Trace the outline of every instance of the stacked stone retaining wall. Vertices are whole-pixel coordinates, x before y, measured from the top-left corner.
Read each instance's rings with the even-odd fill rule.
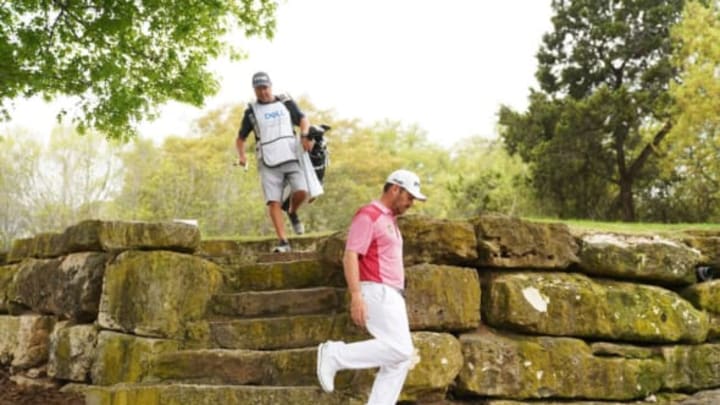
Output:
[[[292,241],[302,252],[289,255],[266,255],[271,242],[203,241],[197,227],[181,223],[150,223],[85,221],[56,234],[43,234],[14,242],[11,251],[0,255],[0,364],[26,379],[65,385],[65,389],[84,393],[90,404],[277,404],[361,404],[372,382],[373,371],[340,372],[334,394],[323,394],[314,379],[315,345],[326,339],[356,340],[367,337],[348,321],[341,263],[345,238],[344,232],[321,238],[303,238]],[[520,404],[720,404],[720,298],[720,280],[697,280],[697,267],[720,268],[720,233],[686,232],[673,237],[626,235],[595,232],[572,233],[566,225],[533,223],[510,217],[488,215],[454,222],[410,215],[399,220],[404,239],[408,314],[419,361],[409,375],[400,399],[409,403],[513,405]]]

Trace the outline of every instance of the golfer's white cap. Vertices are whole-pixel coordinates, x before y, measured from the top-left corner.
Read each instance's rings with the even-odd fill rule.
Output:
[[[420,190],[420,179],[416,174],[407,170],[401,169],[396,171],[395,171],[388,176],[386,183],[394,184],[398,185],[404,189],[416,199],[424,202],[427,198]]]

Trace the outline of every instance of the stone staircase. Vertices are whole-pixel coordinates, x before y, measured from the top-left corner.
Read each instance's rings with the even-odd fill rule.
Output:
[[[235,256],[226,254],[206,257],[222,266],[224,283],[207,305],[206,319],[198,323],[203,337],[188,344],[184,350],[161,353],[153,359],[148,373],[141,384],[100,387],[84,387],[88,404],[181,404],[185,405],[218,403],[227,404],[343,404],[358,403],[357,394],[348,390],[360,380],[370,381],[368,372],[343,372],[338,375],[337,390],[333,395],[322,392],[316,380],[316,346],[327,339],[356,340],[364,336],[351,322],[347,314],[342,269],[322,262],[313,250],[288,254],[264,254]]]

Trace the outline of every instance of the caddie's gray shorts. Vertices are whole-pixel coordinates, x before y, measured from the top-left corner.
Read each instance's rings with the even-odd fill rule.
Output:
[[[266,203],[273,201],[282,202],[283,192],[284,185],[289,185],[292,193],[299,190],[308,191],[307,183],[298,161],[291,161],[275,167],[268,167],[262,162],[259,163],[261,181],[261,185],[264,193]]]

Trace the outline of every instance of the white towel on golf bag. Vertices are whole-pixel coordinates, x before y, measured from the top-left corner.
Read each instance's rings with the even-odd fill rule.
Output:
[[[301,168],[306,177],[306,181],[308,186],[308,193],[310,201],[314,200],[316,198],[324,193],[324,189],[317,176],[312,163],[307,152],[302,150],[301,154],[300,163]]]
[[[305,176],[308,187],[308,197],[306,200],[312,201],[325,192],[322,185],[318,178],[308,154],[302,147],[302,143],[298,142],[297,153],[299,157],[299,163],[302,171]],[[282,197],[282,201],[285,201],[291,192],[289,184],[286,184],[283,190]]]

